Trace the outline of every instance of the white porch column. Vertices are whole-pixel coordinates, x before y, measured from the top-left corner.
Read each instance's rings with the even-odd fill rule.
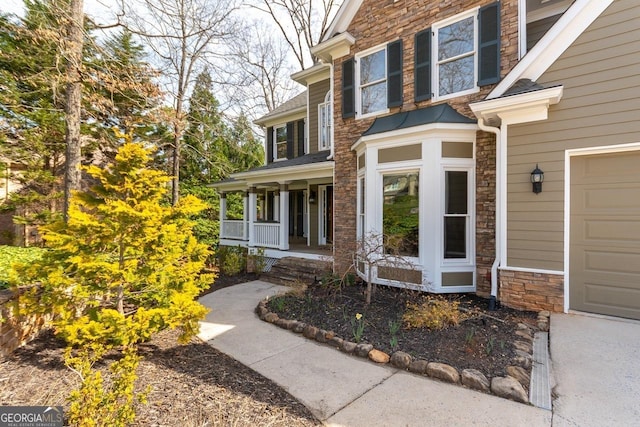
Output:
[[[249,222],[249,192],[246,190],[243,194],[243,231],[242,240],[248,240],[249,236],[249,225],[248,220]]]
[[[274,215],[274,221],[278,222],[280,219],[280,193],[278,189],[274,194],[274,207],[273,211]]]
[[[280,187],[279,210],[281,214],[279,222],[280,240],[279,250],[288,250],[289,248],[289,203],[289,193],[287,184],[281,184]]]
[[[220,194],[220,198],[219,221],[219,230],[220,238],[224,238],[227,237],[224,232],[224,220],[226,219],[227,213],[227,206],[226,193],[222,192]]]
[[[257,207],[257,196],[255,187],[251,187],[249,190],[249,195],[248,222],[248,246],[251,247],[255,246],[254,225],[256,221]]]

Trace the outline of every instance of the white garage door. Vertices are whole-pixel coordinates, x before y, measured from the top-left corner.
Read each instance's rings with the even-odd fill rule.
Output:
[[[569,265],[569,304],[571,309],[630,318],[640,319],[640,151],[618,153],[578,156],[571,158],[570,254]]]

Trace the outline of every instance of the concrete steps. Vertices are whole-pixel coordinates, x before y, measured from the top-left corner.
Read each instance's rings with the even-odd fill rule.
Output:
[[[286,257],[278,260],[271,266],[270,270],[262,274],[261,278],[269,282],[282,285],[289,285],[299,283],[311,284],[316,281],[321,279],[325,275],[332,274],[332,263],[328,261],[313,260],[293,257]]]

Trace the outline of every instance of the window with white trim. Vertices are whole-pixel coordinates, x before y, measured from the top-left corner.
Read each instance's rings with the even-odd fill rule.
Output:
[[[360,56],[356,56],[357,66],[357,82],[358,94],[356,98],[356,110],[360,116],[364,116],[388,110],[387,109],[387,73],[386,44],[372,51],[368,51],[364,54]]]
[[[318,105],[318,127],[319,131],[318,148],[321,151],[330,149],[332,142],[332,113],[331,90],[326,95],[323,103]]]
[[[443,192],[444,196],[443,215],[443,257],[444,261],[468,261],[470,256],[471,230],[471,219],[470,204],[472,201],[472,195],[470,192],[470,181],[472,170],[465,170],[465,168],[455,168],[445,167],[444,171]]]
[[[284,123],[283,125],[277,126],[273,128],[273,146],[274,160],[282,160],[287,158],[287,127]]]
[[[383,175],[383,230],[385,250],[386,254],[415,257],[419,256],[419,225],[420,221],[419,202],[419,171],[403,172]]]
[[[436,91],[436,97],[440,98],[460,95],[477,91],[477,16],[478,8],[455,17],[453,22],[449,20],[434,24],[433,29],[434,38],[433,46],[435,69],[433,86]]]

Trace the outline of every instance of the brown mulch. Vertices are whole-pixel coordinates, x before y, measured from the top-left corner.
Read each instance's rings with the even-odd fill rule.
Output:
[[[195,338],[185,345],[177,344],[177,331],[164,331],[155,335],[151,341],[143,345],[140,352],[143,357],[137,372],[136,390],[144,390],[151,385],[148,404],[138,406],[135,426],[263,426],[317,426],[322,425],[304,406],[276,384],[224,354]],[[64,406],[68,410],[66,398],[79,381],[77,375],[69,370],[63,363],[64,344],[47,331],[35,340],[14,352],[10,357],[0,364],[0,405],[31,405]],[[214,290],[255,279],[251,274],[233,278],[221,277],[216,280]]]
[[[477,369],[490,378],[506,375],[505,368],[514,364],[515,350],[512,342],[523,339],[515,334],[518,322],[535,326],[536,313],[514,310],[503,306],[495,311],[488,311],[488,301],[471,294],[453,294],[441,296],[447,300],[458,301],[460,309],[472,315],[455,326],[451,326],[441,330],[432,330],[425,328],[408,328],[403,324],[396,334],[397,344],[392,346],[391,322],[401,322],[408,303],[422,302],[426,294],[392,287],[378,286],[369,307],[365,305],[365,285],[346,286],[340,292],[317,284],[308,287],[303,294],[298,293],[270,299],[268,303],[269,310],[286,319],[294,319],[334,333],[341,338],[356,342],[354,336],[355,316],[360,313],[365,324],[361,342],[372,344],[377,349],[390,354],[396,351],[403,351],[418,359],[449,364],[461,371],[465,369]]]

